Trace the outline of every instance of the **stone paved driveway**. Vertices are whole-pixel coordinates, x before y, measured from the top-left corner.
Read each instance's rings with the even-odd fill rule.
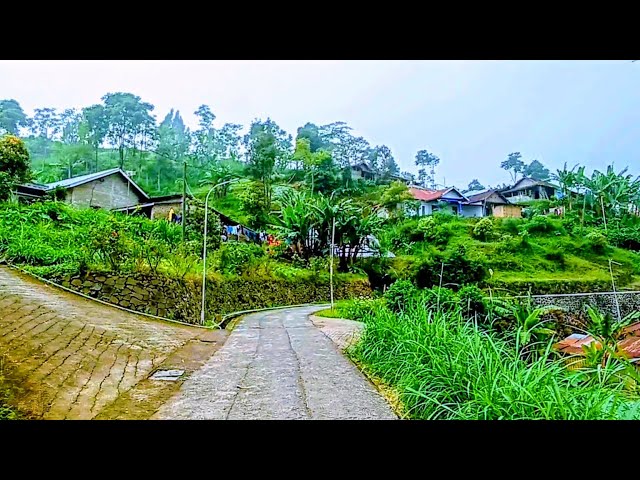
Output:
[[[180,390],[171,400],[164,404],[152,418],[163,419],[393,419],[397,418],[387,403],[374,387],[349,360],[341,354],[337,345],[310,321],[309,314],[319,307],[302,307],[248,315],[237,325],[222,348],[183,384]],[[336,338],[345,339],[339,331]]]
[[[200,329],[157,321],[96,303],[39,282],[6,267],[0,267],[0,373],[18,388],[15,395],[18,408],[35,418],[54,419],[94,419],[119,397],[128,394],[131,400],[109,415],[102,414],[99,418],[127,418],[128,405],[147,400],[150,394],[134,395],[136,386],[143,385],[151,372],[166,361],[170,356],[197,369],[213,352],[215,342],[222,343],[224,335]],[[198,364],[191,361],[195,354],[204,360]],[[145,411],[140,411],[135,418],[145,418]],[[143,391],[157,391],[147,385]],[[188,351],[188,355],[176,355],[183,351]],[[162,382],[163,387],[172,382]],[[152,408],[150,415],[158,408]]]

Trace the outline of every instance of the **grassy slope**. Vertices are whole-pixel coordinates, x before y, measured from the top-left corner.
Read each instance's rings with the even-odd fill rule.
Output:
[[[436,251],[452,251],[462,244],[466,247],[468,256],[482,260],[494,273],[489,283],[535,281],[541,282],[548,281],[560,282],[580,280],[590,282],[610,282],[608,259],[621,264],[614,266],[614,272],[619,276],[617,284],[621,287],[638,282],[640,278],[640,254],[610,246],[601,253],[593,252],[586,243],[583,237],[567,233],[558,219],[552,221],[558,228],[557,232],[546,234],[532,234],[529,238],[529,247],[518,246],[519,237],[514,234],[514,226],[523,222],[513,222],[509,225],[502,221],[496,221],[496,233],[493,239],[485,242],[473,238],[472,232],[477,219],[452,219],[443,226],[452,232],[447,244],[435,246],[429,241],[416,242],[408,248],[403,248],[395,252],[401,254],[396,270],[401,271],[405,268],[401,265]],[[512,235],[511,240],[504,241],[504,235]],[[507,242],[514,246],[510,249],[504,249]]]

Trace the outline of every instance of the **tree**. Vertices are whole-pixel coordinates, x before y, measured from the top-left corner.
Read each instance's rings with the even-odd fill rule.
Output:
[[[273,132],[273,126],[265,122],[255,119],[250,128],[250,132],[244,138],[248,163],[247,172],[250,176],[261,183],[263,187],[263,194],[266,205],[270,207],[272,190],[271,185],[275,167],[276,160],[281,153],[276,136]]]
[[[299,127],[297,130],[296,142],[300,139],[307,139],[309,142],[309,147],[312,154],[321,149],[329,150],[331,147],[330,142],[322,136],[320,127],[312,123],[307,122],[303,127]]]
[[[157,130],[158,143],[155,152],[157,155],[156,161],[152,168],[154,174],[157,180],[157,190],[161,191],[161,177],[169,178],[177,176],[178,165],[179,161],[187,155],[190,144],[190,136],[189,131],[185,126],[179,111],[174,112],[172,108],[160,124]]]
[[[24,127],[28,126],[28,120],[24,112],[18,102],[12,99],[7,99],[3,100],[0,100],[0,134],[4,133],[8,133],[16,135],[19,133],[19,127]]]
[[[513,152],[508,155],[508,159],[502,162],[500,165],[501,168],[509,172],[510,172],[513,183],[515,184],[517,180],[518,173],[522,173],[525,165],[521,158],[520,152]]]
[[[369,159],[369,164],[379,177],[387,179],[393,175],[398,175],[399,169],[390,149],[385,145],[381,145],[371,149]]]
[[[418,151],[415,158],[415,164],[420,167],[418,174],[418,179],[421,184],[426,187],[428,182],[434,190],[435,188],[435,168],[440,162],[440,158],[424,149]],[[428,167],[429,171],[426,171]]]
[[[391,217],[404,216],[404,208],[397,208],[406,202],[411,201],[414,199],[407,186],[402,182],[398,181],[394,181],[385,189],[380,198],[380,206],[385,208],[389,213]]]
[[[82,115],[72,108],[70,109],[65,109],[59,116],[61,132],[61,139],[63,143],[68,145],[80,143],[79,127],[82,120]]]
[[[318,127],[318,132],[324,144],[323,148],[331,152],[332,157],[339,166],[346,167],[368,161],[371,154],[371,148],[368,142],[362,137],[356,137],[351,134],[352,128],[348,126],[345,122],[335,122],[330,124]]]
[[[210,163],[214,156],[215,144],[215,131],[213,123],[217,116],[211,110],[209,106],[202,104],[194,113],[198,119],[199,128],[194,133],[193,139],[194,141],[194,154],[202,167]]]
[[[542,163],[537,160],[533,160],[529,165],[524,166],[522,172],[524,176],[532,178],[536,180],[542,181],[550,179],[550,173],[549,169],[545,167]]]
[[[99,167],[98,162],[98,151],[106,136],[109,126],[106,114],[105,109],[102,105],[97,104],[82,109],[82,119],[79,126],[79,135],[82,141],[92,146],[95,154],[95,158],[94,171],[98,171]]]
[[[50,140],[60,132],[61,126],[60,118],[55,108],[45,107],[47,108],[39,108],[34,110],[34,116],[32,120],[32,131],[34,136],[38,136],[46,140]]]
[[[462,192],[463,193],[464,193],[477,190],[482,190],[486,188],[477,180],[479,179],[473,179],[468,185],[467,189]]]
[[[102,97],[104,104],[104,110],[108,127],[106,137],[112,145],[118,148],[119,154],[119,167],[124,169],[125,151],[128,148],[135,148],[136,135],[142,130],[149,130],[155,123],[155,119],[150,113],[155,107],[149,103],[142,102],[140,97],[130,93],[119,92],[115,93],[108,93]]]
[[[23,141],[14,135],[6,134],[0,137],[0,201],[6,201],[10,196],[12,191],[16,184],[27,181],[30,177],[30,164],[29,153]]]

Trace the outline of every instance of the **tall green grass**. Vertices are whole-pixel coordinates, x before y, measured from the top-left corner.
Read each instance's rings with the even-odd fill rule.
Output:
[[[434,313],[418,307],[411,307],[397,315],[386,309],[379,309],[365,318],[367,326],[360,342],[353,346],[349,353],[370,372],[398,389],[406,418],[418,419],[599,419],[638,418],[638,403],[626,397],[621,383],[612,383],[606,372],[587,383],[566,368],[549,350],[539,358],[525,361],[515,340],[501,337],[463,319],[459,312],[447,313]]]

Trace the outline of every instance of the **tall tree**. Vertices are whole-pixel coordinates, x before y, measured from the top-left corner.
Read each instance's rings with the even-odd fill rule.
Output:
[[[327,138],[323,138],[321,128],[312,123],[308,122],[302,127],[298,127],[296,141],[299,139],[308,139],[311,153],[314,153],[321,149],[329,150],[331,147],[330,143]]]
[[[11,99],[7,99],[3,100],[0,100],[0,134],[4,133],[8,133],[16,135],[19,133],[19,128],[28,126],[28,120],[18,101]]]
[[[542,181],[550,179],[550,173],[549,169],[545,167],[542,163],[537,160],[533,160],[529,165],[524,166],[522,172],[524,176],[532,178],[536,180]]]
[[[249,133],[244,138],[248,164],[247,173],[256,180],[258,180],[263,187],[263,193],[267,208],[271,204],[272,183],[276,162],[281,153],[281,146],[273,131],[273,125],[259,120],[254,120],[251,125]]]
[[[399,171],[399,168],[390,149],[385,145],[381,145],[371,149],[369,160],[369,164],[379,177],[386,178],[387,179],[393,175],[397,175]]]
[[[61,126],[60,118],[55,108],[45,107],[47,108],[39,108],[34,110],[34,116],[32,120],[32,131],[34,136],[38,136],[46,140],[50,140],[60,132]]]
[[[214,160],[215,144],[215,131],[213,123],[216,117],[209,106],[202,104],[194,113],[198,119],[199,128],[194,132],[193,141],[193,151],[201,167],[209,164]]]
[[[136,136],[141,129],[148,129],[151,125],[155,124],[155,120],[151,113],[154,108],[152,104],[142,101],[140,97],[130,93],[118,92],[116,93],[108,93],[102,97],[104,104],[106,119],[109,126],[106,137],[112,145],[118,148],[119,154],[119,164],[120,168],[124,168],[125,153],[127,148],[135,148],[135,144]]]
[[[431,188],[435,189],[435,168],[440,162],[440,158],[424,149],[418,151],[415,158],[415,164],[420,167],[421,167],[418,172],[418,181],[425,187],[430,183]]]
[[[60,114],[61,136],[62,142],[68,145],[72,144],[76,144],[80,142],[79,128],[82,120],[82,115],[72,108],[70,109],[66,109]]]
[[[520,152],[514,152],[509,154],[507,160],[503,161],[500,165],[501,168],[509,172],[510,172],[513,183],[515,184],[518,179],[518,174],[522,172],[525,165],[523,161],[521,160],[522,156]]]
[[[473,179],[468,185],[467,189],[462,192],[463,193],[464,193],[477,190],[482,190],[486,188],[480,183],[478,179]]]
[[[109,128],[108,120],[105,109],[102,105],[97,104],[82,109],[82,119],[79,128],[79,135],[82,140],[93,148],[95,156],[94,171],[99,171],[98,156],[99,148],[105,138]]]

